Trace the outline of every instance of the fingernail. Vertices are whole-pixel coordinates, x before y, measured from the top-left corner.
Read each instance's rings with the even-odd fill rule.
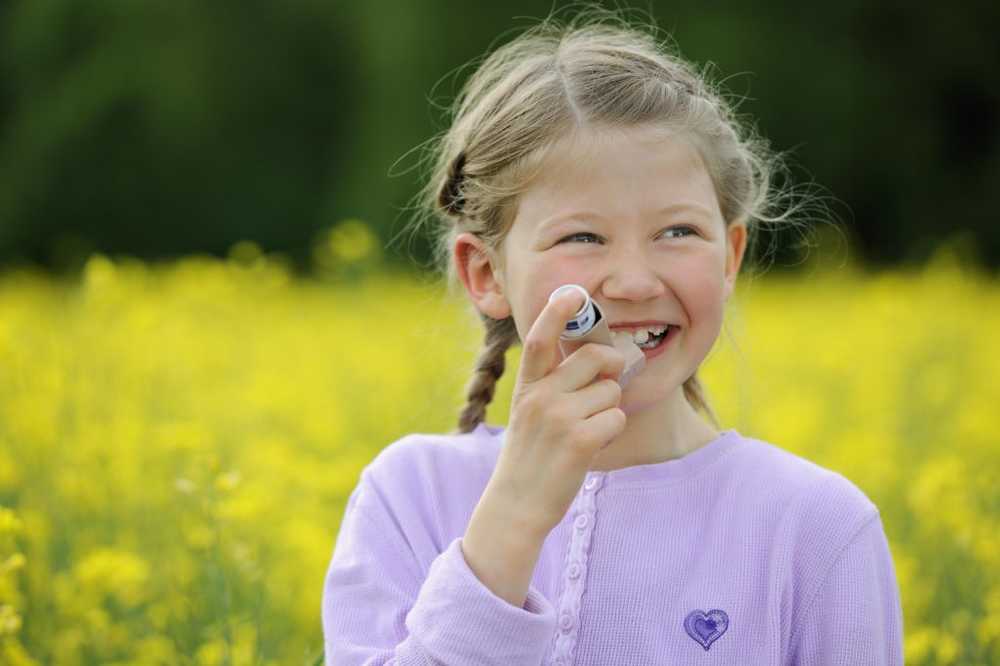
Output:
[[[573,304],[574,310],[579,308],[583,304],[584,300],[581,294],[574,289],[572,292],[567,295],[561,296],[561,300]]]
[[[560,287],[553,291],[549,298],[550,302],[554,299],[563,300],[573,303],[578,310],[586,301],[583,291],[583,288],[578,285],[568,284]]]

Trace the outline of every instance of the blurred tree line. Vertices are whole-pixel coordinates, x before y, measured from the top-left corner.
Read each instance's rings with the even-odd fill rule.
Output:
[[[199,251],[223,256],[235,242],[249,238],[267,250],[284,253],[298,269],[308,270],[316,239],[344,220],[363,220],[384,244],[411,218],[406,208],[420,183],[419,145],[444,128],[443,110],[472,68],[463,66],[565,3],[537,0],[469,4],[451,0],[340,2],[313,0],[260,1],[12,0],[0,3],[0,263],[34,262],[56,270],[73,270],[93,250],[154,260]],[[649,12],[695,64],[714,63],[714,70],[775,149],[792,152],[794,182],[814,181],[845,205],[834,206],[858,261],[890,264],[923,261],[941,241],[951,242],[993,270],[1000,264],[1000,51],[996,37],[1000,7],[995,3],[833,3],[669,2],[615,3]],[[389,260],[426,262],[428,245],[420,240],[386,255]],[[777,261],[795,263],[794,251],[786,248]]]

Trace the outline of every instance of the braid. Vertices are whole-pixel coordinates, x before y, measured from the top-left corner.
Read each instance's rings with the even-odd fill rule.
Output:
[[[445,211],[454,215],[460,215],[464,207],[464,200],[460,188],[465,175],[463,171],[466,160],[466,154],[463,149],[456,157],[448,171],[448,177],[438,196],[438,204]]]
[[[460,412],[458,427],[452,434],[461,434],[470,432],[485,419],[486,408],[494,396],[496,383],[503,374],[506,365],[505,360],[505,352],[518,338],[513,316],[500,320],[496,320],[480,313],[486,329],[484,345],[476,362],[473,375],[466,387],[467,403]],[[682,386],[685,397],[695,408],[707,415],[715,427],[721,428],[717,416],[708,401],[703,385],[695,372]]]
[[[500,320],[493,319],[480,313],[486,328],[484,346],[476,362],[473,375],[466,387],[467,402],[460,413],[458,426],[457,433],[468,433],[475,429],[485,418],[486,407],[493,399],[496,383],[505,370],[505,352],[518,338],[513,316]]]
[[[707,399],[705,390],[696,372],[683,384],[683,391],[686,399],[694,406],[696,410],[701,410],[709,417],[716,428],[721,428],[717,417]]]

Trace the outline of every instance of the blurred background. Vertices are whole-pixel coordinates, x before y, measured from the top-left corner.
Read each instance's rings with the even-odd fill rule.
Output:
[[[223,257],[233,243],[246,238],[289,256],[298,270],[309,270],[315,234],[346,218],[359,218],[384,242],[417,187],[416,147],[446,125],[434,104],[447,105],[470,69],[464,65],[550,11],[550,2],[523,0],[474,8],[447,0],[350,3],[292,0],[285,2],[47,2],[5,2],[0,9],[0,128],[0,257],[5,262],[29,261],[55,270],[77,269],[93,251],[153,259],[203,252]],[[945,240],[958,240],[968,253],[993,269],[1000,263],[1000,82],[995,34],[998,11],[993,3],[828,3],[807,8],[789,0],[761,9],[758,3],[635,3],[675,37],[684,55],[700,64],[714,63],[721,78],[777,149],[793,151],[805,176],[827,187],[850,208],[841,211],[856,259],[877,265],[920,264]],[[387,259],[400,261],[398,249]]]
[[[452,430],[483,334],[469,304],[449,297],[431,269],[428,238],[404,236],[423,176],[422,145],[447,126],[446,109],[478,57],[567,3],[520,0],[503,3],[415,2],[161,2],[10,0],[0,4],[0,664],[290,664],[321,660],[320,593],[345,501],[363,467],[386,445],[407,433]],[[794,185],[815,183],[827,193],[836,225],[816,224],[812,234],[762,236],[761,245],[773,247],[759,277],[740,286],[726,329],[701,373],[722,422],[848,475],[881,508],[903,593],[907,664],[1000,664],[1000,445],[996,432],[1000,242],[1000,56],[996,40],[1000,11],[995,3],[776,2],[616,2],[638,20],[653,19],[699,67],[709,66],[775,150],[789,152]],[[505,425],[519,350],[513,348],[487,422]]]

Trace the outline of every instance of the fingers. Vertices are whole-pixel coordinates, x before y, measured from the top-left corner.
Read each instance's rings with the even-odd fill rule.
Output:
[[[588,447],[595,447],[599,450],[603,450],[617,437],[625,430],[627,418],[623,410],[617,407],[613,407],[599,412],[581,422],[579,438],[582,438],[581,444]]]
[[[625,355],[617,348],[598,343],[587,343],[577,349],[564,360],[552,374],[555,386],[562,391],[571,392],[586,386],[596,378],[609,378],[617,381],[625,367]]]
[[[584,295],[577,290],[567,290],[548,302],[525,337],[519,371],[519,380],[523,382],[535,382],[547,376],[561,361],[562,357],[558,342],[566,324],[575,314],[585,302]]]
[[[595,382],[576,392],[574,396],[573,407],[576,412],[574,415],[581,419],[585,419],[608,409],[619,406],[622,394],[621,386],[614,379],[606,378]]]

